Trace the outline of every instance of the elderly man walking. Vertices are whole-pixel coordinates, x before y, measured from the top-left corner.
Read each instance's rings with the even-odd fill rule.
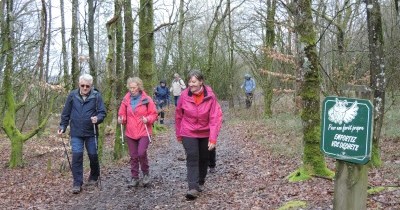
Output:
[[[87,185],[96,185],[100,175],[100,169],[97,150],[97,142],[96,135],[98,132],[98,125],[103,121],[106,116],[106,110],[100,92],[93,88],[93,77],[88,74],[84,74],[79,77],[79,87],[69,93],[62,112],[60,125],[58,131],[58,136],[65,132],[69,124],[70,127],[70,139],[72,150],[72,166],[73,182],[72,193],[77,194],[81,192],[83,183],[83,159],[84,145],[86,148],[90,163],[90,173]]]

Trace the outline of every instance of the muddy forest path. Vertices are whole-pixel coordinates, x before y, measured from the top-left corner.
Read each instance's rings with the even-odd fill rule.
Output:
[[[58,209],[276,209],[290,197],[301,194],[301,186],[294,189],[287,189],[287,182],[284,178],[287,174],[289,165],[278,159],[273,158],[252,139],[251,134],[243,130],[243,126],[231,124],[226,120],[220,132],[217,148],[217,160],[216,173],[208,173],[206,178],[205,189],[195,201],[187,201],[184,196],[187,190],[185,159],[181,160],[184,155],[183,145],[176,142],[173,122],[170,120],[166,122],[168,129],[154,138],[153,142],[148,151],[150,168],[151,184],[147,187],[140,186],[131,189],[127,188],[127,181],[130,176],[130,168],[127,160],[125,165],[109,168],[101,172],[101,188],[87,187],[78,195],[72,195],[62,203],[51,207]]]

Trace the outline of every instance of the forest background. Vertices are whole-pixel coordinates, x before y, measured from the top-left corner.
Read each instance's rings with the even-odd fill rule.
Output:
[[[170,84],[173,73],[178,72],[184,77],[191,69],[201,69],[206,76],[207,83],[212,86],[220,100],[227,101],[231,109],[240,107],[243,93],[240,87],[245,73],[250,73],[257,80],[260,105],[257,115],[266,120],[277,114],[273,112],[272,106],[280,101],[283,95],[287,95],[295,106],[293,112],[301,119],[304,150],[302,157],[302,165],[295,174],[302,174],[301,178],[312,176],[332,177],[333,173],[327,168],[323,154],[319,151],[320,133],[320,108],[323,98],[330,95],[367,98],[374,104],[373,148],[370,167],[382,167],[381,136],[387,135],[399,137],[395,115],[385,115],[398,104],[399,61],[398,57],[400,20],[399,1],[385,1],[369,0],[365,1],[347,0],[340,1],[274,0],[157,1],[147,0],[133,1],[73,1],[1,0],[1,38],[0,71],[1,84],[0,107],[2,111],[1,122],[3,141],[10,141],[8,168],[24,167],[24,143],[49,133],[49,124],[58,123],[48,120],[62,109],[66,93],[77,86],[78,75],[89,72],[95,79],[94,84],[103,94],[109,114],[101,129],[99,140],[100,157],[103,152],[104,134],[114,132],[116,140],[121,135],[115,120],[116,109],[125,91],[125,82],[128,77],[138,76],[144,80],[145,89],[150,95],[160,79],[166,79]],[[125,148],[119,141],[115,141],[112,157],[117,160],[123,157]]]

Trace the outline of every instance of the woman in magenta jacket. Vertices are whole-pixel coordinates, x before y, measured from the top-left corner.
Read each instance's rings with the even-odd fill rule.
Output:
[[[175,123],[177,141],[183,144],[186,154],[187,178],[189,190],[186,195],[186,198],[191,200],[196,199],[201,191],[204,184],[207,173],[209,158],[209,150],[215,149],[218,135],[220,131],[222,122],[222,111],[215,95],[210,87],[204,84],[204,77],[200,71],[194,70],[188,74],[188,88],[182,92],[176,108]]]
[[[127,79],[127,87],[129,91],[124,97],[118,112],[118,123],[125,125],[125,139],[128,145],[129,154],[131,158],[130,162],[131,166],[131,179],[127,187],[136,187],[139,183],[139,165],[143,175],[142,185],[146,186],[150,182],[149,171],[149,167],[147,153],[147,149],[150,142],[149,138],[152,133],[152,125],[157,119],[157,112],[156,107],[152,99],[147,95],[143,89],[143,83],[141,79],[137,77]]]

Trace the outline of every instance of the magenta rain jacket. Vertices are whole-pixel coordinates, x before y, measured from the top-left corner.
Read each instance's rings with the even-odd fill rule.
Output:
[[[156,121],[158,116],[157,112],[156,107],[152,99],[142,90],[142,95],[140,100],[135,109],[133,110],[130,103],[131,99],[130,100],[131,93],[129,92],[125,95],[122,101],[117,115],[123,118],[122,124],[125,124],[125,135],[132,139],[137,140],[144,136],[147,136],[147,134],[145,126],[141,119],[144,115],[148,120],[147,126],[150,136],[152,133],[152,124]]]
[[[215,95],[212,90],[210,86],[204,86],[204,98],[202,102],[198,105],[195,104],[192,94],[189,90],[189,88],[185,89],[182,93],[177,104],[175,117],[176,135],[178,141],[182,141],[182,137],[199,138],[209,138],[209,142],[216,144],[217,138],[219,134],[221,128],[222,122],[222,111],[220,106]]]

